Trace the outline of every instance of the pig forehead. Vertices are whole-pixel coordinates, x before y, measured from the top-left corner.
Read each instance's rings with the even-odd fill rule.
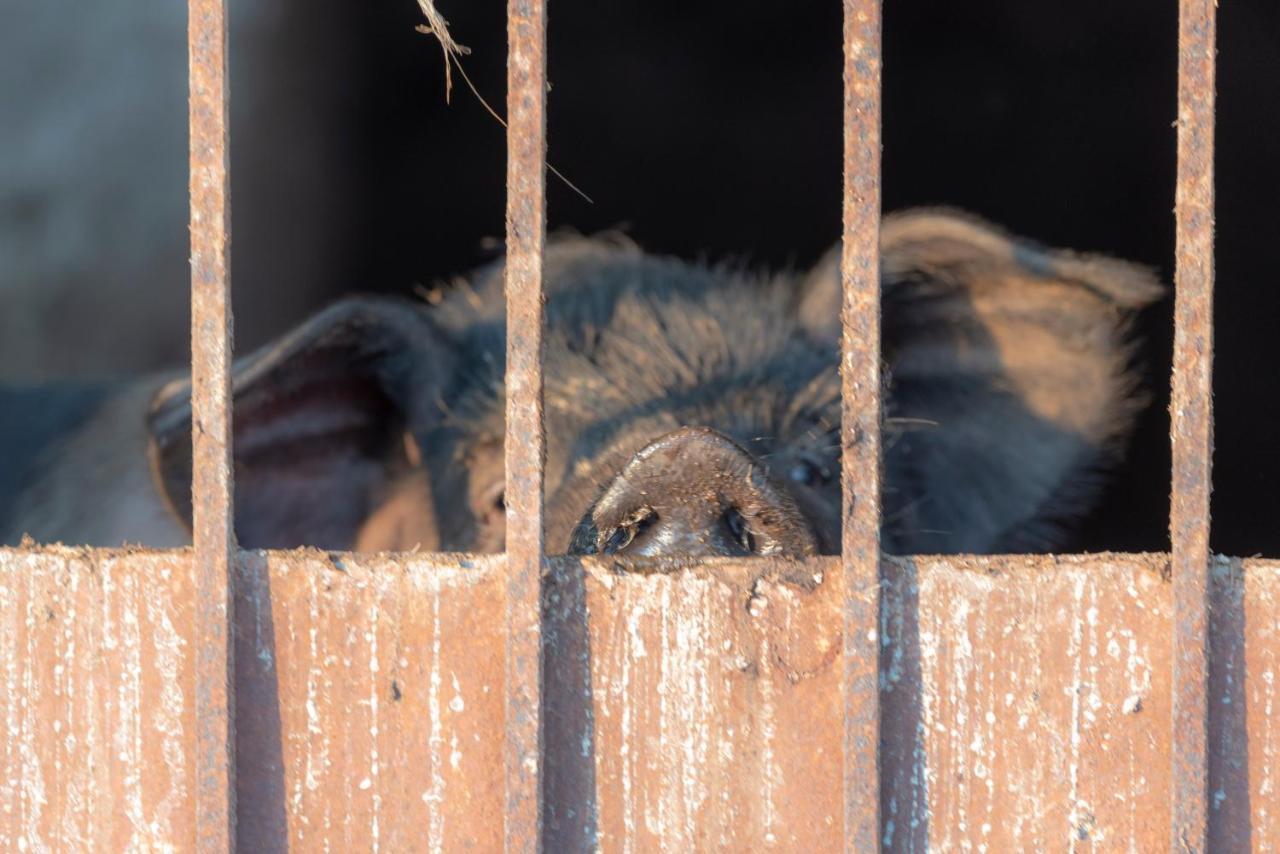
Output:
[[[717,396],[701,398],[696,394],[649,401],[611,411],[591,411],[591,406],[548,406],[546,418],[548,465],[548,477],[581,475],[584,468],[617,466],[654,440],[680,427],[709,427],[720,431],[758,455],[770,454],[785,446],[798,446],[820,441],[824,430],[839,428],[839,397],[823,395],[819,406],[807,406],[790,389],[759,387],[722,388]]]
[[[737,427],[783,430],[791,423],[824,418],[839,411],[838,378],[833,367],[827,374],[800,378],[793,384],[775,380],[752,382],[751,377],[714,379],[698,385],[665,389],[650,389],[644,394],[617,392],[593,395],[581,386],[571,386],[563,390],[553,389],[549,383],[544,393],[547,429],[561,429],[565,436],[592,433],[611,435],[653,427],[700,426],[690,422],[711,421],[701,426],[723,427],[725,433]]]
[[[611,414],[620,411],[712,405],[736,395],[774,402],[783,401],[825,374],[836,377],[837,355],[834,346],[811,339],[797,328],[793,317],[753,315],[750,323],[739,323],[723,302],[690,302],[679,305],[639,306],[619,314],[619,320],[583,335],[554,327],[547,336],[543,370],[549,407],[562,403],[566,412]]]

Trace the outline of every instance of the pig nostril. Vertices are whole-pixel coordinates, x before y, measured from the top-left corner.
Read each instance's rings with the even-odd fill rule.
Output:
[[[652,525],[657,519],[657,515],[651,508],[642,508],[632,514],[619,525],[605,541],[600,550],[603,554],[616,554],[629,546],[637,536]]]
[[[617,528],[605,543],[601,551],[605,554],[615,554],[627,546],[634,538],[634,529],[625,526]]]
[[[807,555],[817,552],[817,542],[809,521],[787,490],[775,482],[774,477],[752,454],[725,436],[708,428],[680,428],[650,443],[632,456],[579,520],[568,540],[571,553],[607,556],[666,557],[745,557],[755,555]]]
[[[742,514],[735,508],[729,508],[723,516],[724,523],[734,540],[748,553],[755,553],[755,540]]]

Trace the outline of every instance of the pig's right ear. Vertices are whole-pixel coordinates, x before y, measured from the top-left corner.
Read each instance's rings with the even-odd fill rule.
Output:
[[[886,544],[900,553],[973,552],[1037,550],[1058,544],[1058,527],[1085,511],[1098,482],[1098,472],[1111,463],[1142,401],[1131,367],[1132,342],[1127,334],[1132,313],[1162,296],[1162,289],[1150,270],[1119,260],[1052,249],[1009,235],[968,215],[923,209],[885,217],[881,231],[882,349],[888,383],[884,447]],[[830,255],[812,275],[799,307],[800,319],[813,334],[839,341],[840,295],[836,256]]]
[[[233,372],[233,450],[235,470],[235,527],[239,543],[246,548],[286,548],[308,545],[329,549],[351,548],[361,528],[415,460],[418,451],[411,436],[424,434],[440,416],[439,396],[457,361],[453,344],[415,303],[391,299],[353,298],[329,307],[278,341],[238,361]],[[164,387],[154,399],[149,417],[152,465],[157,485],[177,517],[191,525],[192,418],[190,381],[181,379]]]

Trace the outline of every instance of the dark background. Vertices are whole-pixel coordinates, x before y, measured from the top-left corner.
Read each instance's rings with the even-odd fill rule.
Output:
[[[623,225],[645,248],[687,257],[741,255],[767,265],[810,264],[838,237],[840,204],[841,11],[839,2],[754,3],[554,1],[550,7],[549,160],[596,201],[591,205],[549,178],[549,222],[586,231]],[[1051,245],[1106,252],[1148,264],[1172,282],[1177,3],[1100,0],[988,0],[959,4],[887,0],[884,11],[884,204],[886,211],[926,203],[962,207]],[[1213,548],[1227,553],[1280,555],[1280,458],[1272,439],[1280,407],[1274,323],[1280,304],[1280,282],[1272,273],[1280,163],[1271,153],[1280,134],[1280,3],[1234,0],[1219,9],[1219,106],[1217,159],[1216,438]],[[362,192],[351,202],[358,224],[349,280],[392,291],[465,269],[487,256],[479,238],[502,234],[504,162],[503,131],[460,83],[446,107],[439,50],[432,38],[412,31],[419,15],[413,2],[361,4],[357,23],[369,78],[350,94],[360,107],[350,142]],[[1172,299],[1142,316],[1148,382],[1156,397],[1133,441],[1126,466],[1073,546],[1080,549],[1159,550],[1168,548],[1168,374],[1172,335]],[[504,4],[440,1],[455,38],[473,49],[464,64],[481,92],[501,110],[504,96]]]

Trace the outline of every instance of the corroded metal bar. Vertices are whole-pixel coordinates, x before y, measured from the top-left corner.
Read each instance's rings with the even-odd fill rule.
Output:
[[[541,643],[540,598],[543,551],[543,489],[544,443],[542,410],[543,288],[543,252],[545,240],[546,0],[510,0],[508,7],[508,153],[505,286],[507,306],[506,423],[505,447],[507,526],[507,630],[505,680],[506,700],[506,791],[505,846],[508,851],[537,851],[541,832]]]
[[[879,698],[878,626],[880,605],[880,288],[879,255],[880,198],[881,0],[844,0],[844,181],[841,273],[843,282],[841,375],[843,407],[842,436],[842,485],[843,499],[842,562],[845,587],[844,650],[844,838],[846,851],[866,852],[880,849]]]
[[[1207,844],[1209,624],[1209,549],[1212,436],[1212,301],[1213,281],[1215,12],[1216,0],[1180,0],[1177,147],[1176,225],[1177,229],[1175,327],[1171,417],[1172,487],[1170,522],[1175,611],[1173,647],[1172,778],[1172,848],[1178,851],[1204,851]]]
[[[202,851],[227,851],[235,849],[234,714],[234,657],[229,627],[233,616],[232,579],[235,551],[232,509],[231,424],[229,411],[232,320],[229,283],[230,219],[228,152],[227,0],[189,0],[190,185],[193,472],[192,490],[196,609],[195,727],[196,739],[196,849]]]

